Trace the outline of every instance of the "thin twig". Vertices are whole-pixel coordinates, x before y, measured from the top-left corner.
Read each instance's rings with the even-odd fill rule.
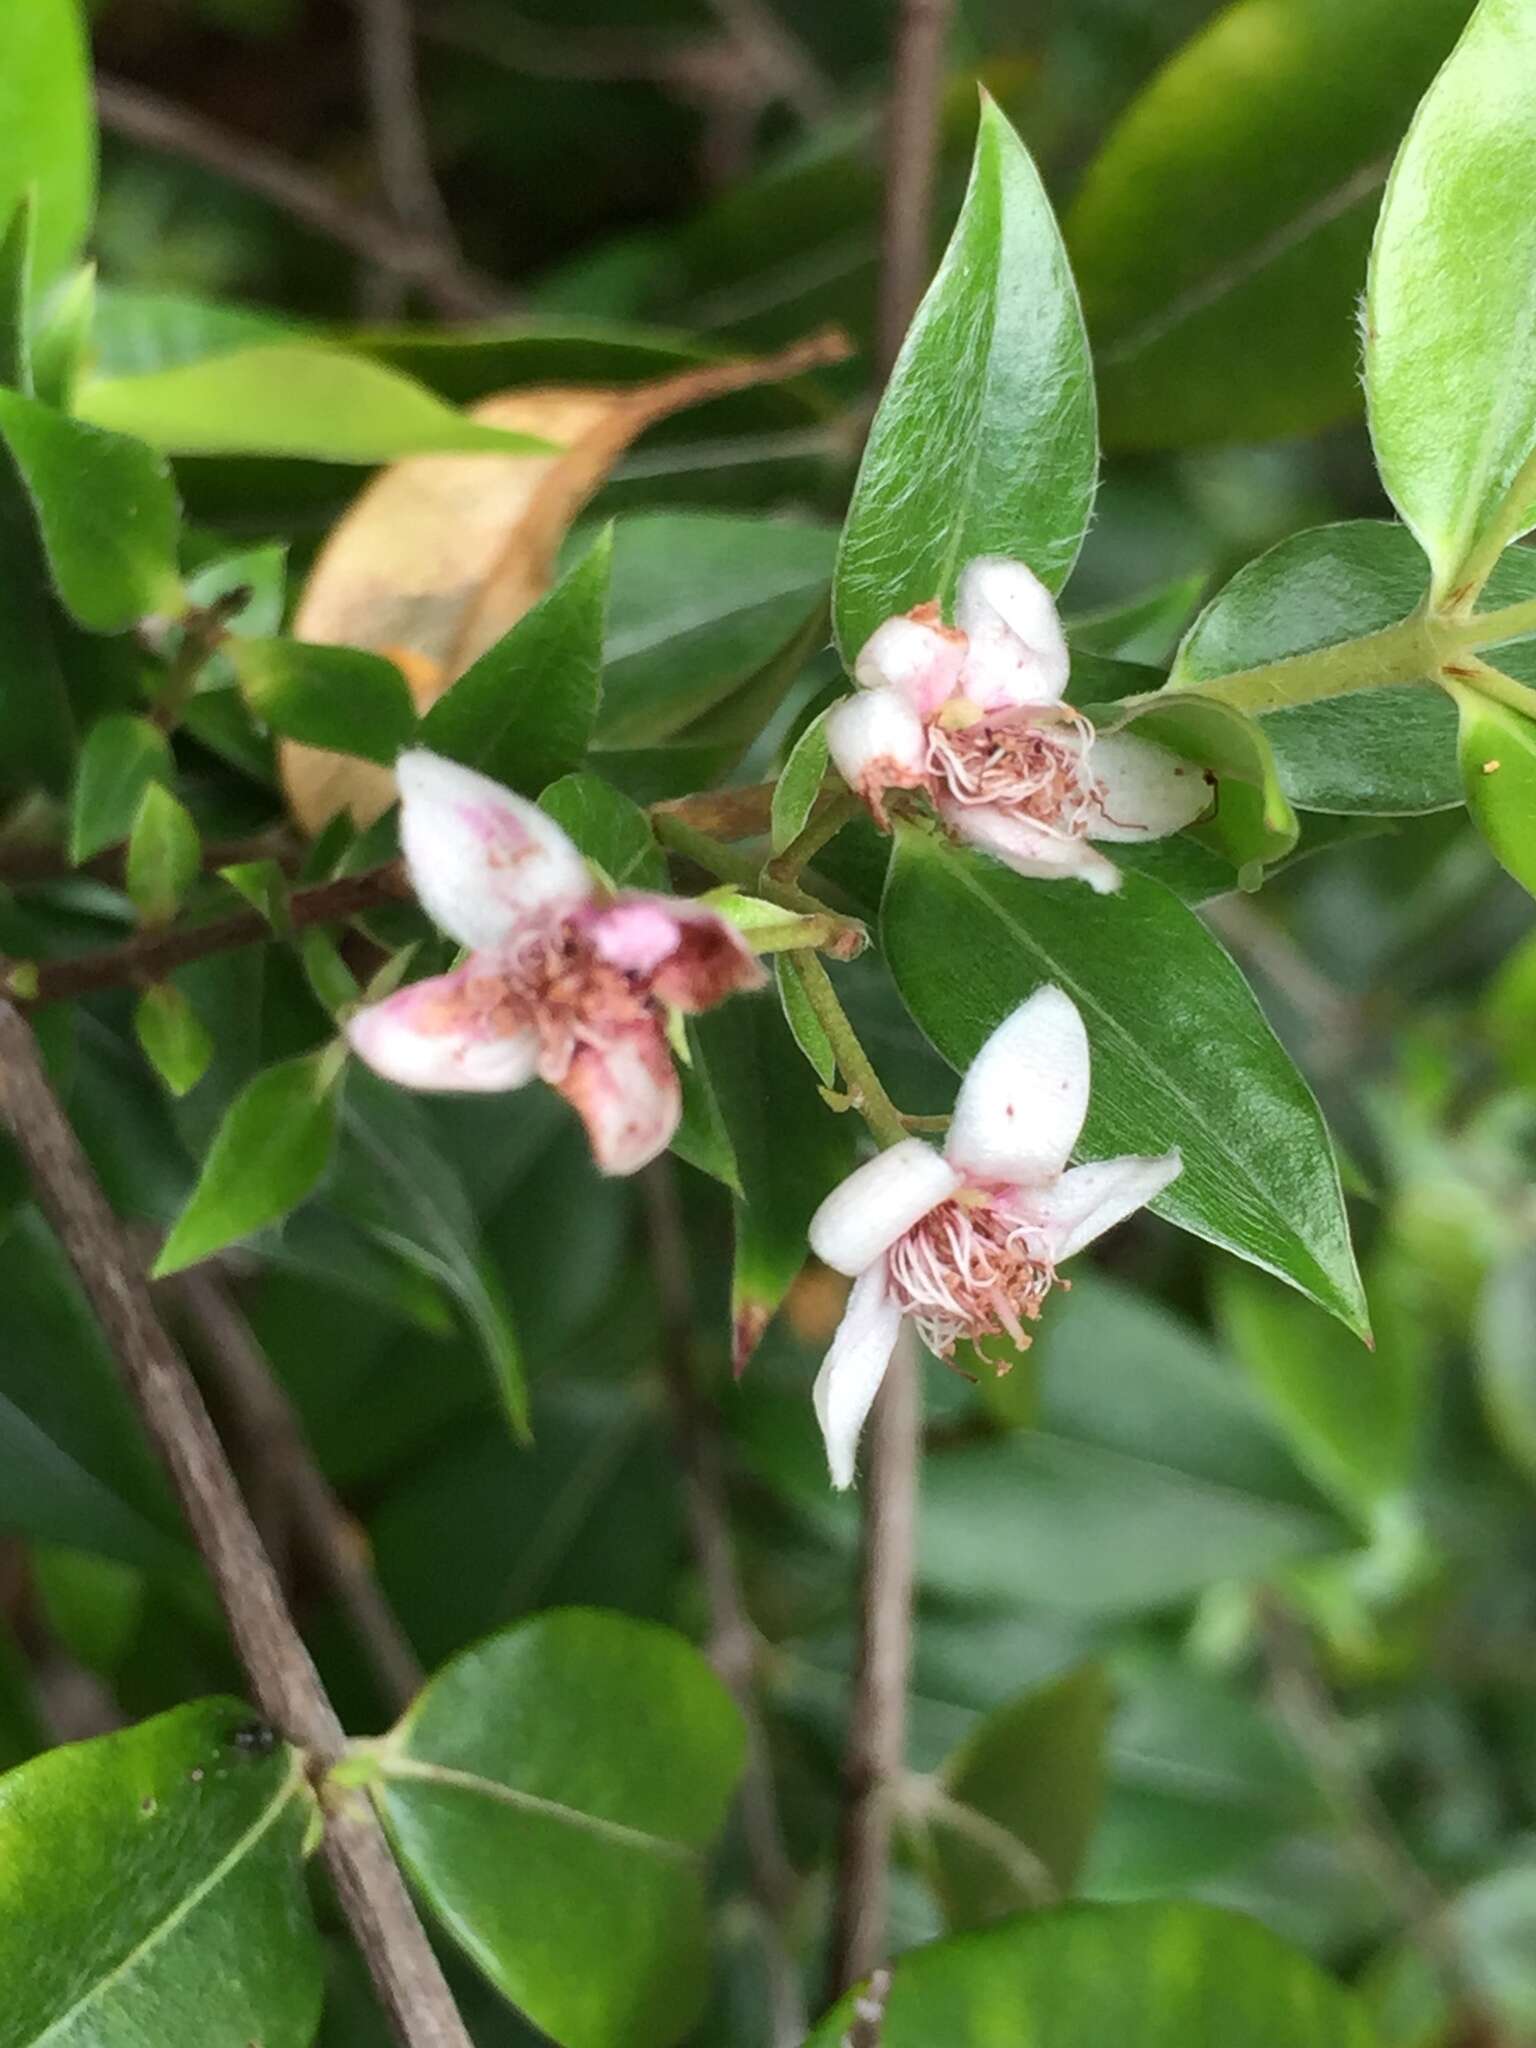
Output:
[[[890,371],[929,278],[940,102],[943,82],[945,47],[954,0],[904,0],[897,30],[886,136],[886,185],[881,278],[877,324],[877,357],[882,375]]]
[[[103,1328],[128,1392],[166,1468],[214,1587],[258,1707],[284,1736],[308,1751],[311,1771],[322,1772],[346,1746],[343,1730],[290,1614],[193,1379],[157,1316],[148,1286],[48,1078],[33,1032],[15,1005],[0,997],[0,1107],[31,1175],[34,1190]],[[410,2048],[472,2048],[375,1815],[356,1801],[328,1812],[322,1848],[342,1907],[400,2041]]]
[[[411,0],[354,0],[360,23],[364,73],[380,186],[396,222],[405,232],[434,244],[448,268],[462,270],[463,259],[447,208],[434,175],[419,94]]]
[[[307,1558],[342,1607],[390,1708],[402,1710],[420,1689],[424,1674],[402,1626],[369,1567],[364,1542],[350,1515],[331,1489],[307,1441],[299,1416],[226,1284],[204,1265],[161,1283],[199,1339],[199,1347],[273,1485],[290,1510]]]
[[[835,105],[834,91],[799,38],[782,22],[766,0],[709,0],[714,15],[761,80],[767,96],[780,98],[807,126],[828,116]]]
[[[905,1324],[868,1425],[857,1657],[842,1768],[844,1797],[828,1966],[829,2000],[868,1975],[886,1956],[890,1848],[905,1759],[921,1422],[921,1390],[915,1340]]]
[[[292,217],[376,267],[418,285],[440,312],[453,317],[478,317],[506,309],[508,294],[492,280],[469,268],[433,235],[404,231],[385,216],[349,202],[318,177],[257,142],[133,83],[97,76],[97,104],[103,127],[140,145],[188,160],[258,195]]]
[[[710,1615],[710,1659],[737,1701],[746,1728],[747,1760],[739,1792],[743,1834],[753,1889],[765,1926],[765,1946],[774,2048],[798,2048],[807,2028],[797,1971],[784,1943],[783,1929],[795,1895],[796,1877],[783,1840],[765,1732],[754,1691],[758,1638],[745,1604],[736,1568],[726,1477],[716,1419],[697,1388],[692,1290],[687,1242],[671,1163],[663,1158],[644,1171],[641,1186],[662,1325],[661,1362],[681,1471],[690,1533]]]

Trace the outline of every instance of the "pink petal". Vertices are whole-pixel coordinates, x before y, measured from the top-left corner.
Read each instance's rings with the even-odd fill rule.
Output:
[[[834,708],[827,721],[826,735],[830,757],[849,787],[867,803],[879,823],[884,824],[883,793],[890,788],[919,788],[926,782],[927,735],[922,720],[895,688],[872,688],[852,695]]]
[[[452,973],[418,982],[355,1014],[345,1027],[349,1043],[366,1063],[385,1078],[407,1087],[434,1090],[498,1092],[518,1088],[535,1075],[538,1053],[538,1036],[528,1027],[510,1026],[495,1004],[499,981],[473,958]]]
[[[968,563],[958,582],[955,619],[969,638],[970,649],[962,685],[964,694],[986,710],[1059,701],[1069,678],[1070,655],[1051,593],[1025,565],[1000,556],[982,556]]]
[[[401,795],[400,840],[416,895],[436,924],[461,944],[478,950],[495,946],[531,922],[558,919],[585,901],[593,889],[586,866],[566,834],[540,810],[485,776],[421,748],[400,756],[396,770]]]
[[[1120,871],[1085,839],[1052,833],[1032,820],[1001,805],[963,805],[942,797],[937,808],[948,829],[960,840],[992,855],[1018,875],[1041,879],[1076,879],[1085,882],[1097,893],[1114,893],[1121,885]]]
[[[1020,1210],[1026,1219],[1038,1223],[1046,1232],[1053,1260],[1058,1263],[1070,1258],[1116,1224],[1150,1202],[1180,1174],[1183,1165],[1177,1148],[1159,1157],[1127,1156],[1070,1168],[1053,1187],[1026,1194]]]
[[[936,605],[926,604],[912,613],[887,619],[866,641],[854,664],[854,677],[861,690],[894,692],[920,720],[927,722],[956,690],[966,655],[965,636],[942,624]]]
[[[969,1180],[1029,1185],[1055,1181],[1062,1172],[1081,1131],[1089,1102],[1090,1058],[1087,1036],[1077,1006],[1057,987],[1041,987],[997,1026],[975,1056],[962,1083],[946,1142],[946,1156]]]
[[[943,1155],[920,1139],[911,1138],[883,1151],[862,1165],[825,1198],[812,1219],[808,1232],[811,1248],[824,1263],[852,1277],[884,1254],[897,1238],[959,1187],[961,1176]]]
[[[709,1009],[733,994],[764,987],[767,975],[740,931],[708,906],[660,896],[632,892],[580,915],[580,921],[600,958],[644,984],[659,1001],[690,1014]]]
[[[1100,841],[1139,841],[1166,837],[1194,823],[1213,808],[1213,786],[1206,772],[1163,747],[1127,732],[1098,736],[1089,755],[1088,773],[1102,788],[1089,834]]]
[[[583,1119],[598,1169],[608,1175],[630,1175],[655,1159],[669,1145],[681,1115],[681,1090],[661,1027],[648,1018],[611,1038],[579,1044],[556,1086]]]
[[[900,1333],[902,1313],[888,1290],[883,1258],[860,1274],[850,1293],[844,1314],[813,1387],[813,1404],[823,1434],[833,1485],[844,1490],[853,1482],[858,1438],[886,1371]]]

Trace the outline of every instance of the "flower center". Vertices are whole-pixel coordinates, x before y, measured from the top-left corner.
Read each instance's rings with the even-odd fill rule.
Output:
[[[964,805],[1000,805],[1023,814],[1038,825],[1068,839],[1085,835],[1103,794],[1088,770],[1094,735],[1092,724],[1076,712],[1053,710],[1048,720],[1020,711],[947,729],[941,722],[929,726],[927,769],[956,803]]]
[[[650,1022],[655,1013],[648,977],[630,974],[599,957],[589,936],[567,922],[520,939],[497,955],[478,955],[479,971],[468,980],[463,997],[487,1033],[516,1033],[532,1027],[540,1039],[540,1077],[555,1084],[563,1079],[579,1046],[610,1042],[633,1025]]]
[[[1055,1278],[1055,1268],[1036,1233],[986,1198],[978,1202],[970,1189],[939,1204],[898,1239],[887,1254],[888,1282],[896,1299],[935,1355],[949,1357],[958,1341],[1005,1334],[1022,1350],[1032,1341],[1022,1325],[1036,1319]]]

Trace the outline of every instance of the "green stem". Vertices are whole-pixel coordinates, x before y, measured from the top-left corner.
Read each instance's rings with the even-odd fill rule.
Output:
[[[799,834],[764,869],[765,879],[793,883],[810,860],[848,823],[863,810],[862,800],[846,788],[837,788],[826,792],[817,802],[810,818]]]
[[[862,929],[832,912],[803,914],[780,924],[762,925],[744,930],[742,935],[755,954],[763,955],[802,950],[826,950],[841,958],[853,957],[849,944],[856,939],[862,948],[864,940]]]
[[[759,860],[703,833],[673,812],[661,811],[651,813],[651,822],[659,842],[670,851],[680,854],[719,879],[748,893],[760,896],[798,914],[808,916],[833,915],[821,901],[798,888],[769,878],[761,868]]]
[[[1536,690],[1481,661],[1473,661],[1460,675],[1467,694],[1480,694],[1512,709],[1529,719],[1536,720]],[[1447,683],[1459,701],[1464,691],[1454,683]]]
[[[908,1136],[907,1124],[885,1090],[843,1008],[824,966],[812,953],[799,952],[786,961],[786,971],[795,976],[808,1003],[822,1027],[861,1116],[880,1146],[887,1147],[903,1142]]]
[[[1500,510],[1490,521],[1483,535],[1468,551],[1451,578],[1444,609],[1454,615],[1469,614],[1506,548],[1519,536],[1528,521],[1528,510],[1536,494],[1536,450],[1527,457],[1505,494]]]

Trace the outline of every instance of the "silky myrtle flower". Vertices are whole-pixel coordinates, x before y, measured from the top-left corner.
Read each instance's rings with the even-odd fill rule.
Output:
[[[1127,733],[1098,735],[1088,718],[1061,702],[1069,673],[1068,649],[1051,595],[1025,565],[988,555],[971,561],[959,578],[955,626],[946,626],[932,602],[884,622],[867,641],[855,662],[856,693],[834,709],[826,727],[832,761],[885,830],[884,794],[891,789],[925,790],[953,835],[992,854],[1020,874],[1045,878],[1076,876],[1101,893],[1119,888],[1120,871],[1091,841],[1146,841],[1170,835],[1195,821],[1211,804],[1207,775],[1166,749]]]
[[[1182,1171],[1177,1149],[1153,1158],[1131,1156],[1068,1167],[1088,1106],[1091,1063],[1080,1013],[1063,991],[1049,985],[1037,991],[994,1030],[965,1075],[942,1153],[916,1137],[899,1143],[860,1166],[821,1205],[810,1225],[810,1243],[819,1258],[854,1281],[842,1320],[815,1383],[814,1401],[836,1487],[852,1483],[856,1443],[906,1316],[934,1354],[948,1359],[958,1342],[1005,1335],[1023,1349],[1059,1265],[1158,1194]]]
[[[346,1029],[352,1047],[380,1075],[411,1088],[502,1092],[540,1077],[573,1103],[586,1125],[596,1162],[606,1174],[631,1174],[666,1149],[677,1127],[682,1099],[667,1035],[668,1012],[698,1012],[764,981],[762,969],[735,928],[712,910],[666,896],[602,890],[572,841],[546,813],[484,776],[422,749],[403,754],[397,765],[402,850],[419,901],[436,923],[469,952],[449,973],[410,985],[354,1015]]]

